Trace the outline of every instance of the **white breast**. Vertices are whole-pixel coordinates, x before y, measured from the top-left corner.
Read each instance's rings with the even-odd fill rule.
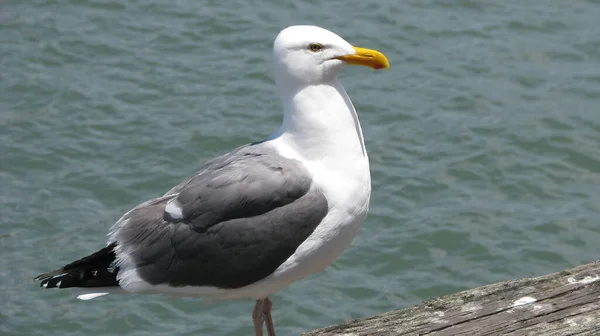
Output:
[[[350,244],[358,232],[367,214],[371,192],[368,162],[366,158],[348,164],[345,170],[331,170],[319,164],[308,169],[314,174],[313,187],[321,189],[328,201],[329,211],[321,223],[303,244],[297,249],[295,254],[275,272],[286,272],[286,264],[294,264],[298,269],[293,272],[299,272],[298,276],[302,277],[322,270],[337,259]]]

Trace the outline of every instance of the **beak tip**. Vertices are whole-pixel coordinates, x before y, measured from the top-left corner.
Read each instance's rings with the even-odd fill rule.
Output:
[[[375,64],[374,67],[375,70],[388,69],[390,68],[390,65],[387,63],[383,64]]]

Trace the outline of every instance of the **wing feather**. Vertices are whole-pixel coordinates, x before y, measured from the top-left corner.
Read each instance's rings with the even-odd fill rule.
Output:
[[[119,260],[128,260],[143,280],[151,284],[166,284],[172,286],[209,286],[221,288],[240,288],[266,277],[294,253],[296,249],[315,229],[327,213],[327,201],[321,192],[311,187],[312,180],[309,173],[300,162],[283,158],[265,144],[244,147],[207,163],[198,173],[172,189],[165,196],[143,203],[125,215],[116,225],[110,241],[118,243],[117,254]],[[170,212],[164,212],[168,204]]]

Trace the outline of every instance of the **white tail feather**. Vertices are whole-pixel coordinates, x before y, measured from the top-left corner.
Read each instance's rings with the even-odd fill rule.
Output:
[[[110,294],[105,292],[101,292],[99,293],[94,293],[82,294],[77,296],[77,300],[78,299],[86,301],[102,296]]]

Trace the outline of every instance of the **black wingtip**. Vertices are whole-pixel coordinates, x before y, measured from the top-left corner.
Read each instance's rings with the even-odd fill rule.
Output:
[[[62,277],[66,274],[65,270],[62,268],[57,270],[39,275],[34,278],[35,281],[40,281],[40,287],[49,288],[61,288],[61,283]]]
[[[39,275],[34,278],[35,281],[42,281],[49,278],[56,276],[65,272],[63,268],[50,272]]]
[[[37,281],[41,281],[40,286],[46,288],[94,287],[99,287],[118,286],[118,281],[116,277],[119,268],[114,266],[116,256],[114,250],[116,243],[113,243],[108,246],[90,255],[69,264],[57,270],[39,275],[33,279]]]

